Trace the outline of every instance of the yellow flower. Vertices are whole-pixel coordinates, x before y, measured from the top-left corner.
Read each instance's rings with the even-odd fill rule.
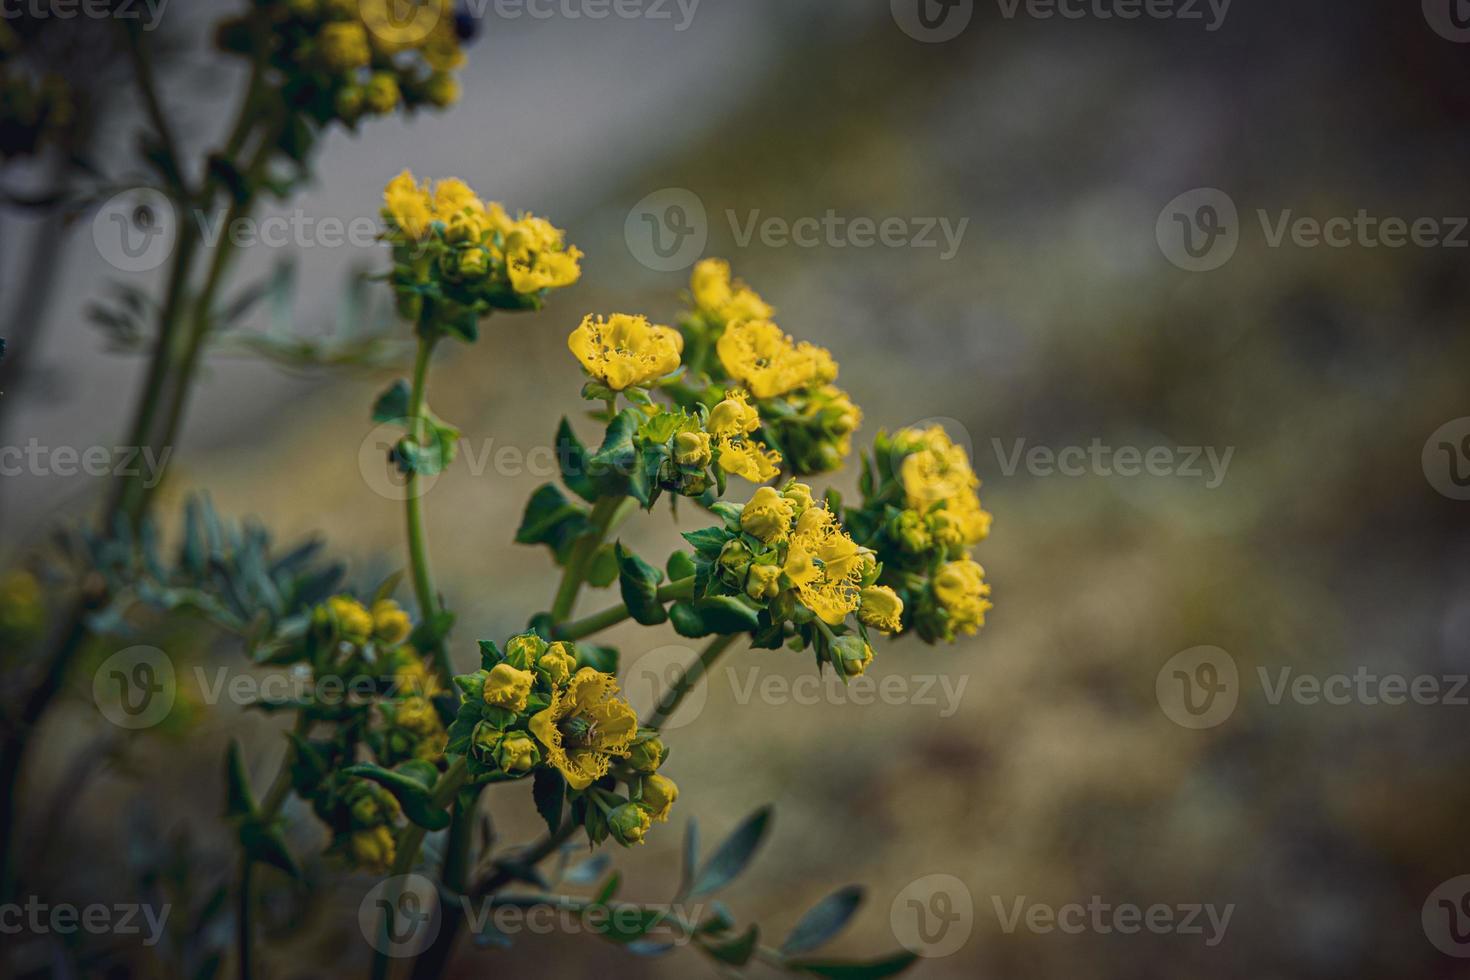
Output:
[[[317,41],[322,60],[328,69],[335,72],[343,72],[365,67],[370,63],[371,57],[366,28],[359,22],[335,22],[323,25],[317,37]]]
[[[549,707],[531,717],[528,727],[544,748],[546,760],[562,773],[572,788],[582,791],[608,772],[612,757],[625,757],[637,733],[638,721],[633,709],[618,697],[618,686],[614,677],[585,666],[576,673],[565,687],[555,690]]]
[[[547,650],[549,646],[546,640],[534,632],[528,632],[511,637],[506,644],[506,662],[517,669],[530,670]]]
[[[967,559],[947,563],[940,568],[933,581],[933,591],[941,607],[948,613],[950,625],[954,631],[973,635],[985,624],[985,612],[993,607],[987,597],[991,594],[991,588],[984,580],[984,570],[979,564]]]
[[[783,490],[781,495],[793,504],[793,515],[798,518],[808,510],[816,506],[810,486],[803,483],[792,481]]]
[[[414,758],[426,761],[436,761],[444,756],[447,748],[448,735],[446,731],[441,730],[422,738],[414,748]]]
[[[548,288],[561,288],[574,284],[580,277],[580,263],[583,253],[574,247],[562,252],[522,253],[509,258],[508,271],[512,286],[517,293],[532,294]]]
[[[557,642],[552,644],[538,660],[538,664],[546,673],[553,685],[559,686],[567,683],[576,667],[576,659],[571,650],[570,645],[564,642]]]
[[[721,336],[715,348],[727,373],[747,387],[757,399],[775,398],[795,390],[827,384],[836,378],[838,369],[830,353],[824,349],[805,342],[797,344],[770,320],[733,321]]]
[[[389,599],[375,601],[371,611],[373,622],[373,635],[382,643],[388,646],[396,646],[406,640],[412,630],[412,623],[407,613],[394,601]]]
[[[414,653],[415,652],[409,651],[412,657],[396,668],[394,675],[398,696],[415,695],[426,698],[431,698],[441,690],[437,677],[427,664]]]
[[[902,600],[893,589],[886,586],[872,586],[861,590],[859,620],[865,625],[885,633],[895,634],[901,631],[901,618],[904,607]]]
[[[685,431],[675,435],[673,452],[675,461],[682,466],[704,467],[710,463],[713,457],[713,449],[711,437],[708,433],[700,431]]]
[[[431,702],[422,697],[414,696],[399,702],[395,711],[395,720],[398,727],[414,734],[427,737],[436,733],[442,729],[442,722]]]
[[[972,546],[988,536],[992,516],[982,509],[976,490],[980,485],[963,448],[955,445],[941,427],[935,426],[925,430],[902,430],[895,438],[895,445],[915,449],[902,460],[900,476],[909,507],[925,515],[934,507],[942,505],[948,520],[954,523],[964,544]]]
[[[748,438],[761,426],[760,418],[756,409],[749,404],[747,394],[742,389],[734,389],[711,410],[708,428],[716,446],[718,463],[724,471],[758,484],[776,477],[781,459],[780,454],[758,441]]]
[[[484,218],[486,214],[486,206],[466,182],[458,178],[449,177],[439,180],[434,188],[433,207],[437,217],[447,223],[452,216],[463,214],[477,215]]]
[[[632,386],[647,384],[679,368],[683,345],[682,335],[668,327],[651,324],[646,317],[614,313],[608,320],[589,315],[569,337],[569,348],[591,376],[616,392]]]
[[[484,683],[483,692],[484,700],[488,704],[518,712],[525,709],[534,681],[534,675],[528,671],[519,670],[505,663],[500,663],[493,668]]]
[[[396,854],[396,847],[392,829],[385,824],[368,829],[356,831],[350,838],[350,851],[355,862],[360,868],[379,873],[385,873],[391,870]]]
[[[798,599],[827,624],[838,625],[859,606],[859,587],[863,565],[860,549],[841,527],[834,515],[824,508],[813,508],[800,517],[792,534],[784,570],[793,583]]]
[[[409,170],[405,170],[386,185],[384,199],[385,207],[394,224],[411,240],[421,240],[427,233],[434,216],[432,204],[427,183],[420,187]]]
[[[729,263],[720,259],[706,259],[696,264],[691,277],[691,294],[699,311],[721,321],[752,319],[757,320],[769,319],[775,312],[759,295],[739,281],[732,281]]]
[[[658,822],[667,822],[670,811],[678,796],[678,789],[673,780],[661,775],[654,774],[643,777],[641,784],[642,792],[640,802],[649,812],[652,819]]]
[[[743,509],[740,522],[742,529],[767,544],[785,539],[795,514],[793,504],[771,487],[760,487]]]
[[[364,605],[351,597],[343,596],[335,596],[328,600],[327,605],[331,615],[336,624],[340,638],[354,644],[366,643],[374,629],[373,617]]]

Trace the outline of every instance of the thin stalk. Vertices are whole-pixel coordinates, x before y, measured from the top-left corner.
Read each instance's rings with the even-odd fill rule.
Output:
[[[708,644],[697,659],[686,668],[666,693],[653,713],[646,722],[647,726],[655,729],[663,727],[698,681],[705,676],[714,664],[738,639],[738,634],[717,637]]]
[[[412,578],[422,621],[428,622],[438,617],[443,610],[435,587],[429,558],[424,516],[424,488],[421,474],[415,469],[408,474],[406,509],[407,532]],[[428,371],[436,337],[420,337],[415,363],[408,412],[412,439],[421,447],[428,442],[428,420],[425,408]],[[450,684],[453,672],[446,644],[438,638],[431,653],[443,683]]]
[[[253,878],[253,863],[248,854],[242,853],[239,863],[236,922],[237,929],[236,940],[239,974],[240,980],[249,980],[253,975],[252,950]]]
[[[561,623],[571,615],[593,558],[610,533],[632,512],[637,503],[630,497],[600,499],[590,515],[591,531],[576,542],[567,560],[550,615],[553,623]]]
[[[571,641],[581,640],[631,618],[631,612],[625,602],[606,610],[553,628],[555,639]],[[693,597],[694,578],[690,577],[663,585],[657,591],[657,598],[661,602]]]

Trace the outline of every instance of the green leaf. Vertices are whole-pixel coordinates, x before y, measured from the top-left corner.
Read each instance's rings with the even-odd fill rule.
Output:
[[[537,811],[546,823],[549,834],[555,835],[561,827],[566,789],[566,781],[559,771],[548,767],[539,767],[534,771],[533,784],[533,798]]]
[[[697,821],[692,816],[687,823],[683,842],[681,880],[678,895],[681,898],[687,895],[692,886],[698,869],[699,859],[699,833]]]
[[[758,612],[735,597],[712,597],[700,599],[678,601],[670,611],[670,617],[677,632],[686,637],[695,638],[716,634],[727,635],[753,631],[759,627]]]
[[[694,577],[696,571],[694,560],[686,551],[674,551],[666,562],[666,570],[669,582],[675,582]]]
[[[408,420],[411,391],[409,383],[403,379],[398,379],[376,399],[372,411],[372,421],[378,424],[391,423],[406,424]]]
[[[594,588],[605,588],[617,580],[619,573],[619,566],[614,548],[611,544],[603,544],[594,554],[589,564],[586,576],[587,583]]]
[[[697,531],[683,533],[682,537],[694,548],[697,554],[711,560],[717,559],[730,537],[728,533],[718,528],[708,528]]]
[[[393,458],[403,472],[431,476],[442,473],[455,459],[461,434],[458,429],[431,416],[427,420],[427,441],[421,445],[412,438],[406,437],[397,443],[392,453]]]
[[[516,543],[529,545],[544,544],[551,548],[560,563],[570,551],[571,544],[590,529],[587,509],[567,499],[558,488],[551,484],[546,484],[537,490],[529,500],[515,538]]]
[[[295,878],[301,878],[300,869],[290,852],[278,826],[265,824],[252,818],[244,821],[239,828],[239,839],[242,848],[251,861],[272,866]]]
[[[620,887],[622,880],[620,872],[614,871],[601,886],[593,900],[596,905],[606,905],[615,897]]]
[[[624,944],[639,940],[664,920],[668,914],[667,910],[641,908],[630,905],[621,905],[613,909],[605,909],[588,923],[589,928],[611,942]]]
[[[759,935],[759,927],[753,924],[745,932],[735,939],[719,944],[701,944],[705,951],[714,958],[734,966],[743,966],[750,960],[758,943]]]
[[[878,959],[864,962],[823,961],[819,960],[790,960],[785,964],[788,969],[832,980],[880,980],[903,973],[917,960],[919,954],[907,950]]]
[[[382,785],[397,799],[406,817],[416,824],[432,831],[444,829],[450,822],[450,815],[446,810],[435,805],[430,791],[411,776],[385,769],[374,764],[359,764],[343,770],[346,774],[369,779]]]
[[[225,817],[230,818],[254,815],[256,811],[256,805],[251,791],[240,744],[237,740],[231,739],[227,750],[226,767],[226,798]]]
[[[598,488],[589,471],[587,451],[576,435],[567,419],[563,418],[557,431],[555,448],[564,484],[573,492],[590,503],[595,503],[599,497]]]
[[[745,870],[768,831],[773,812],[770,805],[757,810],[738,826],[701,868],[689,892],[691,898],[710,894],[730,884]]]
[[[596,483],[601,493],[606,496],[616,489],[626,486],[638,460],[637,449],[633,438],[642,417],[641,413],[631,409],[625,409],[610,421],[605,432],[604,441],[597,452],[588,462],[588,474]]]
[[[810,952],[820,947],[833,938],[846,926],[861,904],[864,898],[864,890],[859,886],[846,886],[825,898],[806,912],[779,947],[783,955],[794,956]]]
[[[602,673],[617,675],[619,663],[619,651],[614,647],[594,645],[580,643],[576,645],[577,655],[577,663],[579,667],[591,667]]]
[[[668,613],[657,597],[658,587],[664,574],[622,547],[620,541],[615,549],[620,571],[620,586],[622,597],[635,621],[644,626],[658,625],[668,620]]]
[[[712,505],[709,509],[723,519],[727,530],[733,533],[740,533],[742,529],[741,524],[741,516],[743,512],[744,506],[722,501]]]

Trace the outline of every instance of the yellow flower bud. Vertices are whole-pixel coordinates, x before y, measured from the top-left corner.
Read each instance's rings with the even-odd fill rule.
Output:
[[[506,643],[506,663],[520,670],[529,670],[548,649],[548,642],[534,631],[512,637]]]
[[[323,64],[331,71],[344,72],[365,67],[370,63],[371,56],[366,29],[360,21],[346,21],[324,24],[317,37],[318,46]]]
[[[770,600],[780,593],[780,580],[783,571],[779,566],[752,564],[749,569],[746,585],[746,593],[753,599],[760,601]]]
[[[641,782],[641,804],[647,809],[652,820],[660,822],[667,822],[671,809],[678,796],[678,789],[674,781],[662,775],[653,774],[644,777]]]
[[[424,736],[435,734],[442,726],[442,722],[431,702],[424,698],[415,696],[405,699],[396,706],[395,719],[398,727],[417,735]]]
[[[534,676],[530,672],[517,669],[506,663],[501,663],[494,667],[485,681],[483,691],[484,700],[488,704],[518,712],[522,711],[526,708],[531,690],[534,683]]]
[[[577,661],[571,643],[557,642],[552,644],[537,662],[546,673],[551,682],[558,687],[566,684],[575,670]]]
[[[347,642],[359,645],[367,642],[374,629],[374,620],[368,609],[355,599],[345,596],[337,596],[329,599],[327,605],[331,617],[336,625],[339,638]]]
[[[356,119],[362,110],[364,95],[363,88],[352,84],[339,90],[335,98],[335,105],[337,114],[340,118],[350,121]]]
[[[390,647],[399,645],[408,638],[412,629],[412,623],[407,613],[394,601],[390,599],[376,601],[372,607],[373,629],[374,637],[380,642]]]
[[[904,552],[918,554],[928,550],[933,545],[932,537],[922,515],[913,510],[903,510],[892,523],[890,531]]]
[[[540,762],[540,752],[534,740],[524,732],[517,731],[506,734],[500,741],[495,750],[494,757],[501,769],[508,773],[519,773],[528,772]]]
[[[686,431],[676,435],[674,441],[674,460],[682,466],[701,467],[707,466],[713,460],[713,450],[711,436],[705,432]]]
[[[650,817],[642,807],[632,803],[626,803],[614,809],[608,817],[609,828],[616,841],[625,846],[632,846],[643,843],[645,836],[651,825]]]
[[[901,619],[904,607],[901,599],[894,590],[886,586],[872,586],[861,591],[860,600],[859,620],[865,625],[885,633],[896,634],[901,630]]]
[[[392,830],[385,824],[376,827],[355,832],[350,839],[350,851],[354,861],[361,868],[379,873],[385,873],[391,870],[396,854],[396,846]]]
[[[451,74],[440,72],[431,76],[425,90],[426,97],[431,104],[441,108],[447,108],[459,102],[461,91],[459,83]]]
[[[844,676],[861,676],[872,662],[873,653],[869,645],[857,636],[848,635],[837,638],[832,645],[832,657],[839,665]]]
[[[757,410],[741,397],[728,397],[712,408],[709,419],[709,429],[714,434],[742,434],[750,432],[759,425],[759,415]]]
[[[985,624],[985,614],[992,606],[987,597],[991,594],[990,586],[984,582],[984,569],[968,558],[943,564],[933,581],[933,590],[936,600],[948,615],[951,637],[954,632],[974,633]]]
[[[794,512],[793,504],[771,487],[760,487],[746,505],[741,516],[741,529],[768,544],[783,540],[789,531]]]
[[[791,502],[795,516],[799,517],[807,511],[816,506],[810,486],[806,484],[792,481],[782,492],[782,497]]]
[[[389,113],[399,104],[400,92],[396,76],[386,72],[375,72],[369,79],[364,96],[365,103],[370,110],[379,114]]]
[[[643,738],[632,746],[627,760],[629,765],[637,771],[650,773],[655,772],[661,764],[665,753],[665,748],[660,738],[655,734]]]

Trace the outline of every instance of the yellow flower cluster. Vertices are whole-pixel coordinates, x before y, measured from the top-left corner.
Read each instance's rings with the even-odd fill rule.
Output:
[[[726,472],[759,484],[772,479],[779,473],[780,454],[752,436],[762,425],[759,413],[750,403],[746,392],[740,389],[733,389],[711,410],[708,422],[708,433],[712,440],[717,463]]]
[[[808,509],[798,518],[792,531],[784,571],[792,582],[798,599],[828,625],[837,625],[859,607],[861,582],[867,561],[858,546],[842,528],[835,515],[824,507]]]
[[[546,761],[563,774],[572,789],[583,790],[608,773],[613,758],[626,758],[638,732],[638,719],[632,708],[621,698],[615,677],[585,666],[563,684],[553,690],[550,705],[530,718],[528,727],[544,751]]]
[[[691,277],[691,294],[698,312],[717,323],[747,320],[767,320],[774,315],[774,309],[757,294],[742,282],[733,279],[729,263],[720,259],[705,259],[696,264]]]
[[[614,392],[649,384],[678,369],[683,348],[683,337],[670,327],[652,324],[642,315],[614,314],[607,319],[588,315],[568,339],[568,347],[592,377]]]
[[[895,445],[907,454],[902,462],[899,473],[908,507],[924,517],[935,542],[950,548],[965,548],[977,544],[988,536],[992,518],[981,506],[977,493],[980,483],[963,448],[955,445],[941,427],[934,426],[924,430],[910,429],[900,431],[895,437]]]
[[[985,612],[994,607],[989,600],[991,588],[984,580],[984,570],[979,564],[967,558],[943,564],[934,579],[933,587],[936,599],[948,614],[950,627],[955,631],[973,635],[985,624]]]
[[[717,343],[717,352],[727,374],[749,389],[757,399],[776,398],[798,390],[827,384],[836,379],[838,368],[829,351],[806,342],[797,343],[769,319],[730,322]]]

